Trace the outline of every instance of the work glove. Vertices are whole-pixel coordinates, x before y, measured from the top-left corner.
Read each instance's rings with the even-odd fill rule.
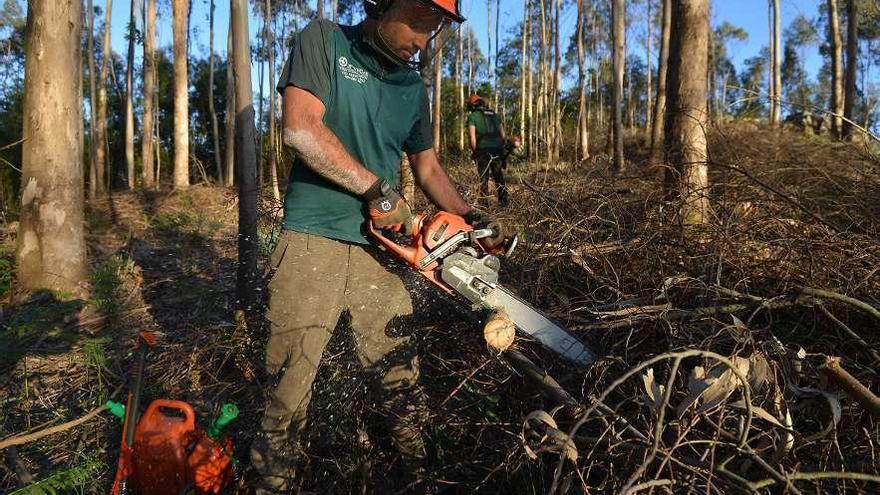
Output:
[[[490,217],[486,214],[474,209],[462,217],[475,229],[493,229],[494,235],[481,239],[482,244],[489,249],[495,249],[504,246],[510,237],[509,229],[501,222]]]
[[[413,235],[414,216],[409,206],[401,195],[382,179],[378,179],[364,194],[363,197],[367,203],[368,214],[375,228],[382,229],[389,229],[401,232],[406,235]]]

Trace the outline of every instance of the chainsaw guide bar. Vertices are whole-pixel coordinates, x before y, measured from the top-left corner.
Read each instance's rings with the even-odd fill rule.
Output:
[[[469,302],[474,309],[485,309],[504,312],[519,330],[533,338],[552,351],[580,367],[586,367],[597,360],[596,354],[571,333],[498,283],[501,261],[496,255],[503,252],[501,248],[489,249],[483,244],[483,239],[495,233],[490,229],[475,230],[460,216],[442,211],[430,217],[424,214],[416,217],[411,243],[407,247],[389,238],[369,224],[369,231],[380,243],[447,293],[457,294]],[[504,255],[509,255],[518,241],[515,236],[504,249]]]

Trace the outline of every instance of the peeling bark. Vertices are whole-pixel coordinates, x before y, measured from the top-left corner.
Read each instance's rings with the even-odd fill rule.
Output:
[[[82,2],[74,0],[55,1],[31,0],[28,7],[25,43],[26,64],[25,68],[22,188],[20,227],[17,249],[18,279],[22,288],[32,290],[46,288],[82,296],[87,292],[82,282],[87,278],[86,249],[83,228],[84,179],[83,174],[81,46],[80,40],[83,20]]]

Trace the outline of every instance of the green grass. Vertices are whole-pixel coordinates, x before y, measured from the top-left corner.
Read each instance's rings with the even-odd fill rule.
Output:
[[[181,209],[177,211],[159,213],[152,218],[152,225],[163,234],[194,235],[210,237],[217,233],[223,226],[223,222],[206,214],[203,208],[198,207],[190,196],[184,196]]]
[[[122,277],[134,273],[135,264],[132,259],[119,255],[114,255],[101,264],[91,275],[92,289],[91,302],[96,309],[109,316],[116,316],[121,308],[121,295]]]
[[[9,495],[45,495],[68,494],[83,494],[96,486],[97,477],[107,469],[106,465],[98,459],[89,457],[77,464],[57,471],[27,486],[13,492]]]
[[[0,295],[4,294],[10,290],[14,279],[15,259],[13,251],[5,248],[0,248]]]

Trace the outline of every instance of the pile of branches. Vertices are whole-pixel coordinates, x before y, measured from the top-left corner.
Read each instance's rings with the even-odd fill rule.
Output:
[[[664,200],[662,169],[634,162],[628,177],[590,166],[511,170],[515,207],[495,213],[518,226],[524,242],[508,269],[506,283],[564,323],[606,357],[575,378],[559,365],[548,367],[551,375],[567,376],[565,393],[549,391],[559,405],[528,413],[519,434],[527,458],[553,462],[549,493],[566,493],[568,488],[629,493],[651,489],[678,493],[685,488],[701,492],[760,491],[775,486],[796,494],[804,491],[873,492],[880,488],[880,466],[875,445],[880,437],[880,402],[870,390],[880,390],[880,339],[875,331],[880,321],[880,206],[880,161],[866,149],[761,129],[732,126],[713,130],[710,145],[712,223],[684,230],[676,222],[676,203]],[[540,363],[555,362],[546,353]]]

